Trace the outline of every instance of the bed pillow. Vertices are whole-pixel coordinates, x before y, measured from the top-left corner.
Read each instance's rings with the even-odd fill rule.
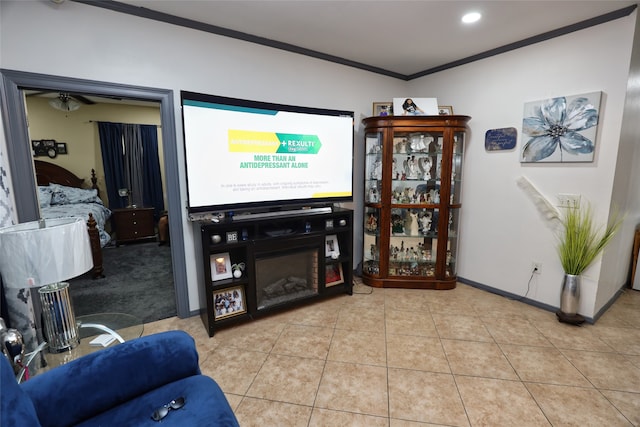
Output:
[[[52,189],[48,186],[38,186],[38,190],[37,194],[40,208],[45,208],[50,206],[52,197]]]
[[[51,205],[79,204],[80,203],[102,203],[101,199],[97,196],[97,189],[84,189],[65,186],[58,184],[49,184],[52,190]]]

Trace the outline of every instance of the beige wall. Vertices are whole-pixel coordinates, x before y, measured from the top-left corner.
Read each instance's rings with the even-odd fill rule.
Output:
[[[36,159],[54,163],[65,168],[82,178],[90,187],[91,169],[95,169],[101,196],[107,206],[105,181],[97,122],[101,121],[127,123],[161,125],[159,104],[157,107],[123,105],[110,103],[100,103],[92,105],[82,105],[78,110],[71,112],[65,112],[53,109],[48,103],[50,98],[46,98],[35,96],[28,96],[26,101],[30,140],[53,139],[67,144],[68,155],[58,155],[54,160],[46,156],[41,156]],[[161,132],[158,128],[159,153],[162,177],[164,199],[166,209],[166,195],[164,187],[164,168]]]

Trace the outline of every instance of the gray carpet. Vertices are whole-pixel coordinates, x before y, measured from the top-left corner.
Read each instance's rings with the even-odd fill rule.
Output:
[[[109,246],[103,249],[104,268],[106,277],[101,279],[92,279],[88,273],[70,281],[70,292],[76,316],[110,312],[120,312],[134,315],[146,323],[176,315],[176,309],[171,257],[171,248],[167,246],[158,246],[157,242],[124,245],[119,247]]]

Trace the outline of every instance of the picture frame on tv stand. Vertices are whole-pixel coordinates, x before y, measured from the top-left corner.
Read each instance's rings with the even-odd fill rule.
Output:
[[[325,239],[325,256],[328,258],[337,259],[340,255],[340,250],[337,235],[333,234],[331,235],[327,235]]]
[[[233,274],[231,264],[230,256],[228,252],[211,255],[210,259],[211,271],[211,277],[213,282],[217,281],[232,278]]]
[[[345,283],[344,282],[344,275],[341,263],[332,263],[326,265],[325,272],[325,287],[330,287]]]
[[[246,299],[244,286],[240,285],[238,286],[213,291],[212,297],[214,304],[214,320],[217,321],[247,313]]]

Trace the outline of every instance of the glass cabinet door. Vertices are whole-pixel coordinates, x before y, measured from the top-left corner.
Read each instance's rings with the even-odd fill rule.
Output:
[[[370,275],[379,275],[380,233],[379,227],[383,171],[383,141],[381,132],[367,133],[365,137],[366,160],[365,169],[365,199],[364,228],[363,271]]]
[[[368,274],[375,276],[379,275],[380,249],[380,228],[379,230],[380,209],[367,207],[365,209],[365,220],[363,260],[363,271]]]
[[[457,231],[460,209],[456,208],[454,209],[450,209],[449,213],[448,228],[448,236],[446,257],[445,266],[445,277],[453,277],[457,275],[456,261],[457,257],[458,237],[458,229]]]
[[[453,153],[451,171],[451,185],[450,204],[460,204],[460,190],[462,179],[462,166],[464,142],[464,138],[465,134],[462,132],[457,132],[454,134]]]
[[[396,132],[393,136],[391,191],[391,230],[389,248],[388,276],[422,276],[431,277],[435,276],[435,264],[437,257],[437,230],[440,200],[442,152],[443,136],[442,132]]]
[[[382,181],[383,163],[383,145],[381,133],[366,134],[366,154],[365,177],[365,203],[380,203]]]

